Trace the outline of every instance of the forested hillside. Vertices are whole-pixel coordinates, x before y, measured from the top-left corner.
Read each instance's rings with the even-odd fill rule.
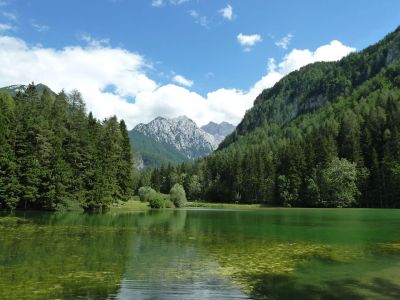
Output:
[[[248,111],[235,132],[224,140],[217,152],[194,164],[180,166],[171,170],[161,169],[152,173],[152,184],[157,189],[166,190],[177,181],[187,188],[189,198],[201,198],[206,200],[220,202],[262,203],[270,205],[291,206],[345,207],[349,206],[372,207],[400,207],[400,28],[380,42],[359,53],[353,53],[338,62],[312,64],[288,75],[273,87],[264,91],[256,100],[252,109]]]
[[[99,210],[116,200],[127,200],[132,192],[132,156],[127,129],[123,121],[119,122],[115,116],[100,122],[85,112],[85,105],[79,92],[75,91],[68,95],[63,92],[57,95],[46,89],[39,93],[34,85],[29,85],[23,93],[19,92],[13,97],[5,93],[0,93],[0,209],[33,209],[56,210],[82,207],[86,210]]]
[[[144,163],[144,166],[149,167],[160,167],[161,165],[174,164],[184,162],[190,160],[172,146],[170,145],[158,142],[153,139],[134,129],[128,132],[130,138],[132,146],[139,151]]]

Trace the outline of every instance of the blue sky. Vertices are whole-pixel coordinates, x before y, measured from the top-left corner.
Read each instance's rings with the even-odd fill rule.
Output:
[[[100,90],[114,94],[129,103],[137,102],[138,92],[154,90],[171,84],[183,87],[189,95],[210,100],[206,95],[222,89],[243,94],[249,92],[260,79],[269,74],[268,63],[274,58],[276,66],[285,61],[294,49],[313,51],[336,40],[349,49],[361,49],[377,41],[400,25],[400,0],[373,1],[351,0],[322,1],[254,0],[245,1],[197,0],[57,0],[0,0],[0,36],[6,36],[24,44],[24,55],[32,55],[26,63],[33,67],[38,60],[51,64],[55,59],[37,54],[37,49],[53,53],[59,62],[67,47],[77,47],[93,56],[94,49],[108,49],[111,56],[115,54],[111,50],[120,49],[140,60],[129,67],[134,70],[134,79],[143,76],[152,82],[143,83],[147,88],[136,87],[135,91],[121,92],[122,86],[130,84],[102,78]],[[167,116],[184,113],[189,115],[199,123],[204,123],[213,108],[221,113],[208,117],[218,122],[225,118],[236,124],[249,104],[243,105],[234,113],[224,113],[222,108],[231,102],[224,100],[220,105],[204,108],[204,103],[199,103],[197,112],[163,107],[160,99],[148,95],[148,100],[158,102],[159,107],[122,107],[112,111],[124,118],[133,118],[132,125],[140,121],[146,121],[164,111]],[[0,84],[17,83],[18,77],[0,73]],[[102,105],[91,98],[88,104],[91,111]],[[110,108],[97,111],[98,117],[105,117]],[[100,64],[107,64],[107,54],[95,61]],[[33,73],[30,81],[47,79]],[[166,99],[173,98],[174,92],[165,96],[168,91],[162,91]],[[82,91],[83,96],[94,97],[94,93]],[[136,111],[125,115],[119,111]],[[76,76],[71,70],[66,76]],[[24,75],[19,82],[29,80]],[[333,60],[339,58],[334,56],[325,60]],[[155,112],[142,112],[146,108]],[[53,83],[54,89],[60,87]],[[295,65],[304,65],[296,61]],[[132,85],[141,85],[138,81]],[[119,67],[122,62],[115,62]],[[71,86],[66,81],[67,89]],[[9,39],[3,43],[11,43]]]

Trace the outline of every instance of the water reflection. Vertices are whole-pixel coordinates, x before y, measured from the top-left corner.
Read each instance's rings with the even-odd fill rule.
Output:
[[[123,214],[108,214],[104,215],[27,213],[14,215],[22,219],[4,219],[0,224],[0,299],[86,298],[91,299],[242,299],[250,297],[258,299],[307,299],[311,298],[344,299],[356,299],[373,298],[396,299],[400,296],[400,229],[400,210],[291,210],[277,209],[242,211],[212,210],[170,210]]]

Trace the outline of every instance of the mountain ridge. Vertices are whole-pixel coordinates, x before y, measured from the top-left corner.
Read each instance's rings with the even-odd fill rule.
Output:
[[[332,62],[318,62],[307,65],[287,75],[270,88],[264,90],[255,100],[252,108],[248,110],[234,132],[230,135],[220,144],[219,149],[225,148],[254,129],[263,127],[263,125],[274,123],[281,126],[301,115],[317,110],[324,104],[335,99],[339,96],[347,96],[367,78],[377,75],[383,66],[386,66],[400,60],[400,25],[396,30],[390,33],[377,43],[368,47],[361,51],[352,53],[338,61]],[[300,85],[298,90],[294,90],[290,87],[304,81],[306,85]],[[372,65],[366,62],[373,60]],[[349,64],[353,68],[346,68]]]
[[[224,121],[220,123],[219,124],[211,121],[209,123],[200,127],[203,130],[214,136],[218,143],[219,145],[224,139],[224,138],[233,132],[235,128],[235,126],[229,123]]]
[[[146,164],[151,166],[169,163],[179,163],[197,159],[206,155],[214,151],[225,136],[220,133],[213,135],[198,127],[194,121],[185,116],[181,116],[174,118],[165,118],[160,116],[146,124],[141,123],[135,126],[130,132],[131,141],[135,148],[141,153]],[[226,127],[228,125],[222,124]]]

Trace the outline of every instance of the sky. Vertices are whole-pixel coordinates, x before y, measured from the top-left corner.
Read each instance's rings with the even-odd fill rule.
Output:
[[[381,39],[400,25],[400,0],[338,0],[332,1],[310,0],[231,0],[33,0],[0,0],[0,87],[16,84],[43,83],[56,92],[78,89],[82,94],[88,109],[99,119],[115,115],[125,120],[130,128],[141,122],[147,123],[158,116],[171,117],[186,115],[202,126],[210,121],[238,124],[257,96],[263,89],[271,87],[285,75],[307,64],[319,61],[335,61],[354,51],[359,51]]]

